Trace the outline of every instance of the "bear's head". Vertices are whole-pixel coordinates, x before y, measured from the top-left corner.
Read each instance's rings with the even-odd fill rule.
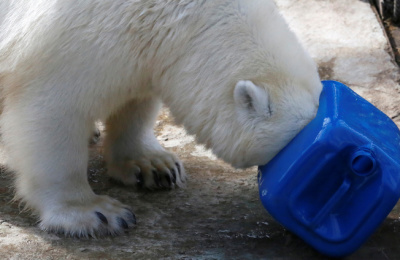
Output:
[[[159,69],[162,80],[160,85],[167,86],[162,89],[162,99],[169,107],[177,122],[183,124],[189,133],[196,136],[196,140],[212,150],[219,158],[238,168],[242,168],[265,164],[275,155],[307,124],[315,117],[322,88],[316,64],[289,28],[272,1],[267,0],[253,1],[224,1],[204,1],[208,5],[217,5],[208,13],[198,12],[198,18],[195,13],[186,21],[194,21],[180,24],[186,26],[179,35],[183,37],[177,48],[167,50],[171,61],[163,57],[167,65],[165,69]]]
[[[222,153],[232,165],[239,168],[243,168],[255,165],[262,165],[268,162],[274,156],[306,125],[315,117],[318,107],[318,103],[321,86],[320,80],[314,81],[313,85],[307,85],[307,82],[298,82],[281,86],[270,86],[267,84],[258,84],[251,81],[238,81],[234,89],[234,98],[236,131],[239,135],[231,139],[232,147],[224,152],[215,150],[217,154]]]
[[[237,168],[245,168],[257,165],[264,165],[270,160],[314,118],[317,113],[322,86],[315,66],[306,69],[310,72],[299,78],[292,76],[296,74],[288,75],[283,75],[279,78],[267,77],[263,80],[246,80],[228,81],[227,85],[201,85],[205,87],[199,89],[183,88],[175,94],[175,99],[171,98],[170,109],[177,122],[184,125],[189,134],[195,135],[198,142],[203,144],[220,158]]]

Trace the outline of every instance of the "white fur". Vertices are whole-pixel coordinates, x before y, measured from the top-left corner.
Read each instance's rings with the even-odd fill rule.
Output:
[[[142,173],[146,187],[153,189],[157,186],[152,171],[158,171],[160,178],[170,177],[181,168],[176,181],[177,186],[184,185],[185,177],[179,158],[161,148],[151,129],[161,102],[167,105],[178,123],[182,123],[190,134],[195,134],[199,142],[212,149],[217,156],[239,168],[266,163],[315,116],[321,85],[315,65],[286,24],[271,0],[100,0],[84,1],[62,0],[0,0],[0,82],[3,112],[0,124],[5,145],[10,155],[10,167],[15,170],[17,195],[41,217],[41,228],[63,231],[70,234],[99,233],[101,223],[93,213],[100,210],[109,221],[107,230],[114,234],[121,230],[113,219],[126,215],[125,206],[94,194],[86,179],[87,156],[87,142],[94,120],[105,120],[107,129],[105,153],[110,175],[128,184],[136,184],[138,172]]]

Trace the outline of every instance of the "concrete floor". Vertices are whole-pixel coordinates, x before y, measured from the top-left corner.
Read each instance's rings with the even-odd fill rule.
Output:
[[[36,226],[36,220],[26,212],[21,212],[17,203],[11,203],[12,191],[9,187],[11,180],[4,168],[0,176],[0,259],[308,259],[326,259],[284,228],[264,210],[259,200],[255,167],[244,171],[236,170],[218,160],[201,146],[195,144],[193,136],[187,136],[182,128],[173,124],[167,110],[163,110],[156,125],[156,130],[162,144],[179,155],[184,162],[189,178],[187,188],[169,191],[151,192],[123,187],[110,182],[106,176],[103,159],[101,154],[102,140],[91,148],[91,157],[88,173],[89,179],[96,193],[109,195],[133,207],[138,220],[138,226],[123,236],[95,239],[75,239],[42,232]],[[301,0],[277,0],[278,5],[292,28],[318,63],[322,79],[338,80],[348,85],[391,117],[400,126],[399,70],[389,53],[390,49],[381,27],[368,1],[352,0]],[[375,234],[357,251],[345,259],[400,259],[400,204],[398,204]],[[0,163],[4,163],[5,154],[0,154]]]

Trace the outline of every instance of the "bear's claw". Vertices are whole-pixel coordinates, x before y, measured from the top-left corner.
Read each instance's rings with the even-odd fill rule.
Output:
[[[144,186],[144,181],[143,176],[140,172],[136,174],[137,184],[138,187],[141,188]]]
[[[176,185],[177,185],[177,179],[176,170],[174,169],[170,169],[169,171],[159,172],[155,170],[152,171],[153,176],[155,185],[158,187],[156,188],[163,188],[170,189]],[[180,168],[178,164],[177,165],[178,170]],[[180,174],[179,177],[181,177]]]
[[[175,185],[176,183],[176,178],[177,180],[176,175],[176,171],[173,169],[171,169],[172,179],[172,181]]]
[[[120,217],[117,217],[117,221],[120,227],[124,229],[128,229],[129,227],[128,222],[133,225],[136,225],[136,217],[134,213],[128,208],[123,208],[129,213],[124,216],[127,218],[127,222],[124,218]],[[108,225],[108,221],[104,214],[101,213],[97,211],[95,213],[99,219],[100,219],[103,224]]]
[[[127,229],[129,228],[128,224],[123,218],[119,217],[118,216],[117,221],[120,227],[124,228],[122,229]]]
[[[97,211],[95,213],[99,219],[100,219],[102,223],[108,225],[108,221],[106,217],[101,213]]]
[[[180,177],[183,178],[185,177],[183,175],[182,177],[181,171],[182,173],[181,166],[178,164],[180,163],[175,163],[175,165],[178,171]]]
[[[128,212],[130,214],[127,214],[128,221],[134,225],[136,225],[137,221],[136,223],[136,217],[134,213],[133,213],[131,209],[127,208],[125,208]]]
[[[161,188],[162,186],[160,182],[160,179],[158,174],[157,171],[154,170],[152,171],[154,182],[155,183],[157,187]]]

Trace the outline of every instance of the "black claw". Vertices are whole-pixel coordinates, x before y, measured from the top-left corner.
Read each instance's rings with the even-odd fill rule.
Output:
[[[155,184],[159,187],[161,187],[161,183],[160,182],[159,177],[156,171],[152,171]]]
[[[135,225],[136,225],[136,217],[134,213],[133,213],[131,209],[127,208],[125,208],[128,212],[127,217],[129,222]]]
[[[141,173],[137,173],[136,176],[137,180],[137,184],[139,187],[143,187],[144,185],[144,179],[142,174]]]
[[[171,177],[169,175],[165,175],[167,176],[165,177],[168,183],[168,187],[171,187],[172,185]]]
[[[179,176],[182,177],[181,174],[181,168],[179,164],[180,163],[175,163],[176,166],[178,171]]]
[[[101,213],[97,211],[95,213],[99,219],[100,219],[102,223],[108,225],[108,221],[106,217]]]
[[[175,185],[176,183],[176,171],[173,169],[171,169],[172,179],[172,181]]]
[[[123,218],[119,217],[117,219],[118,224],[123,228],[126,229],[130,228],[129,227],[127,223]]]

